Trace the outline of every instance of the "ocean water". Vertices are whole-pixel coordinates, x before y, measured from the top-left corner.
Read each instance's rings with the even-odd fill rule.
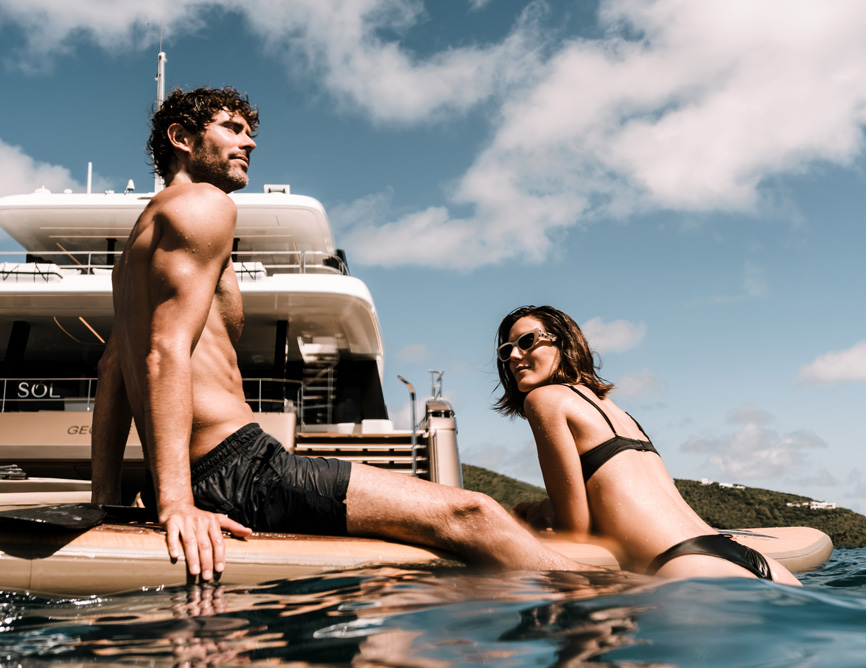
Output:
[[[106,665],[191,666],[273,665],[444,668],[454,666],[579,666],[636,668],[653,666],[784,667],[866,667],[866,549],[836,550],[826,568],[802,576],[803,589],[744,579],[701,579],[668,583],[616,574],[529,573],[482,573],[460,568],[409,570],[383,567],[247,586],[201,586],[166,588],[107,597],[52,598],[0,592],[0,666],[83,666]]]

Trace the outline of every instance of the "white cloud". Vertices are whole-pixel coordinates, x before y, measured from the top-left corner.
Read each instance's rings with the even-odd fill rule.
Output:
[[[743,286],[748,297],[755,298],[762,298],[767,296],[768,292],[768,288],[763,268],[752,261],[746,261],[744,269]]]
[[[471,221],[450,220],[447,209],[443,207],[431,207],[425,210],[412,213],[396,221],[377,226],[371,223],[354,225],[343,237],[345,246],[358,261],[364,264],[389,265],[400,264],[427,265],[431,258],[439,258],[440,262],[448,266],[466,267],[483,261],[484,255],[479,246]]]
[[[179,28],[176,32],[191,33],[205,25],[199,12],[211,6],[220,5],[206,0],[150,0],[146,3],[126,1],[110,2],[103,0],[29,0],[25,3],[14,0],[0,0],[0,23],[9,22],[19,26],[22,46],[14,63],[7,58],[6,66],[16,66],[26,71],[38,72],[49,69],[55,60],[73,50],[77,43],[89,41],[108,51],[115,51],[154,46],[159,43],[161,25],[166,37],[170,36],[175,25]]]
[[[851,489],[847,491],[843,494],[843,498],[848,499],[866,499],[866,485],[859,484],[855,486]],[[858,506],[852,504],[851,507],[852,509],[857,510]]]
[[[393,198],[393,190],[389,188],[382,192],[365,196],[352,202],[339,204],[329,207],[328,215],[333,228],[338,232],[350,230],[354,226],[360,228],[373,228],[376,221],[381,221],[387,214]]]
[[[38,188],[44,187],[56,192],[69,188],[81,190],[81,186],[66,168],[37,161],[23,152],[20,147],[9,145],[0,140],[0,171],[3,175],[0,185],[0,196],[25,193],[31,192]]]
[[[631,399],[636,399],[659,394],[664,391],[663,383],[648,370],[645,369],[640,372],[628,374],[619,377],[615,383],[615,390],[616,396]]]
[[[829,352],[818,357],[812,362],[801,367],[797,376],[797,382],[805,384],[812,383],[822,385],[830,385],[845,382],[851,382],[866,381],[866,339],[845,350]]]
[[[729,0],[713,3],[684,0],[602,0],[600,7],[603,37],[571,40],[545,24],[559,21],[560,6],[545,17],[541,0],[531,1],[508,35],[496,43],[449,46],[421,56],[409,46],[414,30],[422,30],[426,16],[422,0],[244,0],[154,0],[144,3],[80,0],[0,0],[0,21],[15,24],[24,40],[19,62],[38,68],[86,38],[109,51],[154,45],[160,21],[169,37],[200,30],[212,12],[232,11],[274,56],[283,59],[291,76],[312,79],[349,113],[359,113],[379,124],[419,124],[463,114],[485,103],[493,126],[469,169],[453,181],[448,204],[389,216],[354,228],[352,255],[365,264],[420,264],[445,268],[472,267],[515,259],[539,263],[551,255],[564,231],[602,218],[658,209],[697,213],[721,211],[758,212],[774,177],[802,173],[821,163],[848,165],[862,152],[866,107],[866,4],[856,0]],[[765,296],[767,287],[758,267],[747,267],[744,285],[748,296]],[[470,7],[483,7],[483,0],[470,0]]]
[[[760,299],[768,296],[769,290],[764,268],[752,260],[747,260],[744,264],[743,271],[740,281],[740,290],[730,294],[713,297],[712,301],[718,303],[727,303],[749,299]]]
[[[288,3],[275,0],[152,0],[146,3],[81,0],[30,0],[26,3],[0,0],[0,20],[17,24],[22,30],[23,45],[16,66],[34,71],[49,68],[54,59],[70,51],[78,41],[86,39],[111,52],[156,45],[162,28],[166,38],[195,32],[205,27],[212,12],[225,11],[239,14],[244,27],[259,36],[264,49],[283,60],[293,76],[310,76],[349,109],[361,111],[377,122],[413,123],[437,115],[463,112],[490,98],[526,69],[537,43],[531,4],[511,34],[498,43],[447,48],[421,59],[400,43],[400,36],[425,21],[424,3],[417,0],[297,0]],[[383,32],[397,35],[389,40],[382,37]]]
[[[397,410],[389,409],[389,418],[393,423],[395,428],[399,430],[410,430],[412,422],[411,417],[412,406],[408,400],[400,405]],[[423,413],[425,402],[419,402],[416,397],[415,413],[416,423],[423,417]]]
[[[567,40],[552,46],[553,56],[543,63],[533,63],[534,83],[508,89],[494,135],[453,189],[453,201],[474,211],[471,219],[453,220],[448,209],[437,209],[437,220],[428,219],[427,235],[435,237],[436,226],[449,238],[457,227],[469,254],[454,254],[447,245],[435,245],[422,257],[402,260],[434,265],[463,266],[517,259],[539,262],[549,256],[561,231],[602,218],[661,208],[698,213],[718,211],[758,212],[762,204],[762,188],[775,176],[802,173],[823,161],[848,165],[863,149],[862,125],[866,122],[866,78],[859,75],[866,66],[866,5],[855,3],[780,2],[743,0],[711,4],[674,0],[651,2],[608,1],[602,5],[608,32],[601,40]],[[764,297],[768,287],[759,267],[749,264],[742,283],[747,297]],[[418,224],[412,216],[389,224],[389,233]],[[372,263],[401,262],[398,252],[369,258]],[[618,28],[626,25],[643,38],[630,42]]]
[[[282,56],[292,72],[312,74],[341,102],[349,108],[360,110],[376,122],[412,123],[442,114],[463,112],[488,99],[522,71],[531,58],[536,39],[529,13],[510,35],[499,43],[485,46],[471,45],[444,49],[422,59],[416,56],[397,39],[387,41],[380,36],[385,31],[399,35],[424,22],[424,3],[412,0],[357,0],[349,6],[339,0],[295,0],[291,3],[260,0],[256,2],[236,3],[237,8],[243,9],[247,23],[264,39],[269,49]],[[298,62],[306,65],[306,71],[299,69]]]
[[[799,487],[830,487],[839,488],[839,482],[830,472],[825,469],[821,469],[817,474],[795,481],[795,484]]]
[[[408,362],[421,362],[429,360],[431,357],[431,353],[428,347],[423,344],[410,344],[397,351],[396,356],[398,360]]]
[[[618,320],[610,322],[604,322],[598,316],[585,322],[581,328],[592,349],[601,354],[612,352],[622,352],[636,346],[643,338],[646,332],[646,325],[642,323],[634,323],[624,320]]]
[[[389,189],[384,192],[368,195],[352,202],[331,207],[329,216],[336,230],[340,232],[341,244],[351,251],[351,257],[363,264],[393,265],[406,264],[427,264],[431,257],[441,258],[441,262],[449,266],[465,267],[484,263],[484,250],[480,245],[470,221],[451,220],[447,209],[443,207],[432,207],[422,211],[413,211],[392,222],[381,224],[390,215],[393,191]]]
[[[705,463],[725,475],[736,480],[749,480],[775,478],[796,469],[805,462],[800,451],[827,447],[825,442],[813,433],[806,431],[796,431],[781,435],[775,431],[764,428],[753,422],[745,424],[737,433],[721,438],[691,438],[680,448],[686,452],[701,452],[710,453]]]
[[[746,404],[735,409],[728,417],[728,422],[734,424],[738,424],[742,423],[746,424],[751,423],[759,425],[768,424],[774,420],[773,416],[769,413],[750,404]]]

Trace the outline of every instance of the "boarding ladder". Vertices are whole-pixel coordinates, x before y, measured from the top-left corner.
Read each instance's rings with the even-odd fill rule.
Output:
[[[333,408],[335,399],[337,354],[332,356],[323,356],[304,365],[303,372],[303,385],[299,400],[300,417],[303,424],[332,424]]]

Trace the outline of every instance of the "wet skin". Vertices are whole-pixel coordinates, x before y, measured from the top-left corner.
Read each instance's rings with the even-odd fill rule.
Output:
[[[627,450],[610,459],[584,484],[580,455],[612,437],[610,428],[598,411],[567,387],[551,383],[551,376],[559,365],[560,353],[555,343],[542,341],[526,352],[515,346],[509,359],[509,368],[522,392],[528,392],[524,405],[524,411],[533,431],[549,501],[518,506],[514,510],[527,521],[544,522],[552,518],[556,529],[572,534],[577,541],[598,540],[614,552],[624,567],[643,573],[655,556],[687,538],[716,533],[684,502],[659,456],[650,452]],[[755,576],[729,561],[705,555],[687,555],[671,560],[657,573],[663,577]],[[646,438],[633,419],[608,398],[600,399],[588,388],[579,384],[575,387],[602,408],[620,436],[641,440]],[[545,328],[538,319],[524,316],[514,323],[508,336],[510,342],[532,329]],[[774,560],[768,558],[775,581],[798,585],[795,577]]]

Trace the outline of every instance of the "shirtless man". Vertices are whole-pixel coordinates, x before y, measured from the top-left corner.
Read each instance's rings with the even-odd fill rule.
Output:
[[[152,486],[142,494],[166,531],[169,556],[177,560],[183,551],[189,574],[207,580],[225,568],[224,529],[242,538],[253,529],[329,533],[383,537],[449,550],[471,562],[504,568],[590,570],[543,546],[489,497],[345,461],[292,456],[254,424],[254,414],[245,401],[234,345],[244,325],[242,301],[231,258],[237,208],[227,194],[246,185],[258,112],[232,88],[173,92],[154,115],[149,146],[156,170],[168,186],[152,198],[132,230],[123,254],[113,270],[114,328],[100,364],[92,433],[93,503],[119,503],[122,457],[133,418],[140,437]]]

